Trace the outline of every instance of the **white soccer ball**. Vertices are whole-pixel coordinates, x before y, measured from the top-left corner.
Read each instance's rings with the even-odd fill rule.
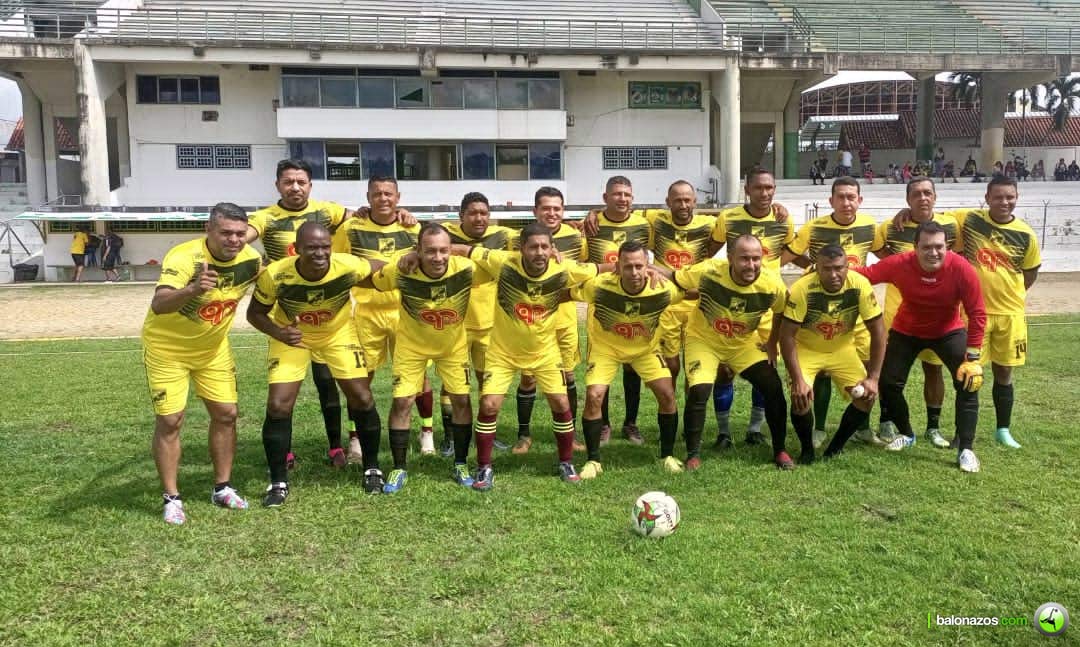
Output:
[[[852,399],[857,399],[862,398],[865,394],[865,389],[862,384],[856,384],[851,390],[850,392]]]
[[[636,501],[632,510],[631,521],[633,529],[641,536],[656,538],[669,536],[678,528],[681,517],[680,508],[674,499],[663,492],[653,491],[641,495]]]

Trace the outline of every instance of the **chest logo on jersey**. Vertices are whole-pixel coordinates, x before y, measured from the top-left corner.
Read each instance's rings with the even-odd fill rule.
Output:
[[[544,285],[539,283],[529,283],[527,286],[527,293],[530,299],[537,299],[543,297],[543,291]]]
[[[840,233],[838,244],[842,247],[846,249],[855,246],[854,234],[850,233]]]
[[[396,252],[396,241],[391,238],[381,238],[378,243],[380,254],[390,255]]]
[[[731,297],[729,302],[728,309],[731,313],[742,314],[746,312],[746,300],[738,297]]]
[[[675,230],[674,235],[674,242],[681,244],[685,244],[688,240],[688,232],[685,230]]]
[[[830,300],[827,304],[827,314],[831,317],[837,317],[840,315],[842,308],[842,301],[836,300]]]
[[[419,314],[420,319],[437,330],[442,330],[449,326],[460,322],[461,319],[456,311],[452,309],[424,309]]]
[[[447,299],[447,290],[445,285],[436,285],[431,287],[430,294],[430,300],[435,303],[441,303]]]
[[[817,330],[825,340],[831,340],[844,332],[845,326],[843,322],[827,323],[829,322],[823,322],[816,325]]]
[[[200,306],[197,312],[199,318],[213,325],[217,325],[235,313],[238,304],[237,300],[231,299],[222,301],[212,301]]]
[[[316,311],[308,311],[302,312],[297,315],[301,323],[314,327],[320,326],[330,321],[335,316],[333,312],[326,310],[318,310]]]
[[[722,336],[730,338],[742,336],[746,334],[748,329],[744,323],[725,317],[714,319],[712,327],[714,331]]]
[[[995,271],[1000,268],[1010,270],[1014,270],[1013,264],[1011,258],[1005,253],[997,250],[986,248],[978,248],[976,255],[976,259],[979,264],[991,272]]]
[[[545,319],[548,313],[547,308],[541,304],[517,303],[514,307],[514,312],[519,319],[527,325],[531,325]]]
[[[640,303],[633,301],[627,301],[624,306],[624,314],[628,316],[640,316],[641,307]]]
[[[627,237],[626,232],[622,230],[614,230],[612,233],[612,237],[611,239],[614,244],[620,245],[626,241]]]
[[[305,298],[307,303],[312,305],[320,303],[324,300],[324,290],[318,289],[320,290],[308,290],[305,294]]]
[[[762,225],[756,225],[751,227],[750,232],[753,236],[761,240],[766,236],[766,228]]]
[[[235,284],[235,278],[232,272],[226,273],[219,273],[216,287],[219,289],[226,290],[231,289]]]

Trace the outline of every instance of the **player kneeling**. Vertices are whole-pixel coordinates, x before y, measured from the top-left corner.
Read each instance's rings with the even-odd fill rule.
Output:
[[[852,396],[852,402],[844,412],[839,428],[825,452],[827,458],[839,453],[848,439],[867,421],[878,391],[878,382],[885,351],[885,336],[882,313],[868,279],[848,270],[846,253],[839,245],[829,244],[817,253],[816,271],[801,278],[791,286],[779,334],[780,347],[790,378],[792,423],[802,443],[801,464],[814,461],[814,446],[805,440],[812,438],[813,418],[811,410],[814,399],[812,385],[819,374],[828,373],[836,385]],[[861,317],[870,333],[870,362],[866,368],[859,357],[855,339],[855,328]]]
[[[630,365],[657,397],[662,456],[677,462],[671,455],[677,433],[678,420],[673,382],[667,363],[659,353],[661,316],[670,304],[681,301],[684,293],[671,283],[650,284],[648,257],[644,246],[634,241],[624,243],[619,247],[616,272],[601,275],[570,291],[573,300],[588,303],[592,308],[587,324],[588,348],[586,379],[587,391],[582,423],[587,450],[587,461],[579,474],[582,479],[595,478],[601,474],[600,449],[603,423],[601,409],[605,395],[620,366]]]

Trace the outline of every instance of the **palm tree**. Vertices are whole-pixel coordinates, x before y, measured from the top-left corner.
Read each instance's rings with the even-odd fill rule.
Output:
[[[961,102],[974,103],[979,100],[981,92],[981,74],[977,73],[955,72],[949,76],[949,81],[954,85],[952,89],[952,97],[954,101]]]
[[[1040,107],[1051,115],[1053,119],[1053,130],[1063,131],[1073,111],[1080,110],[1080,76],[1063,76],[1044,84],[1044,98]]]
[[[1029,107],[1040,107],[1039,97],[1041,92],[1045,92],[1045,87],[1041,84],[1037,84],[1030,87],[1017,91],[1018,100],[1022,108],[1022,146],[1026,160],[1027,136],[1028,132],[1027,125],[1027,119]]]

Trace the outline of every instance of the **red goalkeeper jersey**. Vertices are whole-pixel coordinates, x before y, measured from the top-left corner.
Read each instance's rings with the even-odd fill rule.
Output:
[[[892,283],[900,292],[903,300],[892,323],[892,329],[903,334],[922,339],[935,339],[964,326],[958,306],[962,304],[968,320],[967,335],[967,347],[981,348],[986,322],[986,315],[981,288],[975,271],[963,257],[948,251],[942,268],[932,273],[925,272],[919,264],[914,250],[887,257],[871,266],[851,268],[865,276],[873,283]]]

